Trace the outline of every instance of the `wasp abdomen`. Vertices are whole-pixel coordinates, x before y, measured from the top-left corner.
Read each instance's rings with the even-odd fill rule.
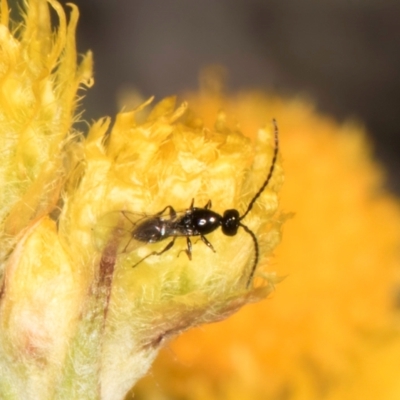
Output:
[[[167,222],[162,219],[163,218],[157,217],[149,218],[138,224],[132,232],[132,237],[136,240],[148,243],[152,243],[160,241],[166,238],[167,226]]]

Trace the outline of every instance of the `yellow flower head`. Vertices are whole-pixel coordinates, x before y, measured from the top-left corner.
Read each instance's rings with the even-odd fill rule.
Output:
[[[47,1],[30,1],[23,24],[10,30],[9,14],[6,0],[1,2],[0,49],[0,68],[1,78],[0,115],[1,120],[0,131],[2,162],[0,169],[0,180],[2,187],[0,198],[0,219],[4,225],[5,234],[12,236],[17,234],[31,222],[48,213],[56,205],[65,175],[65,165],[64,146],[75,135],[71,125],[77,117],[74,114],[78,98],[77,91],[82,84],[91,85],[91,53],[84,56],[80,64],[76,63],[75,30],[79,11],[72,4],[69,25],[66,24],[66,17],[60,4],[54,1],[49,1],[59,17],[59,28],[57,32],[52,32]]]
[[[72,5],[68,25],[62,7],[54,0],[28,0],[23,23],[14,30],[10,29],[7,3],[3,0],[1,4],[0,48],[3,53],[0,59],[0,137],[5,160],[0,169],[1,197],[0,207],[2,248],[1,263],[0,329],[0,397],[6,399],[80,399],[85,398],[122,399],[138,378],[146,372],[161,345],[169,338],[192,326],[225,318],[247,303],[265,297],[273,288],[274,274],[268,273],[267,265],[273,250],[280,240],[281,217],[277,215],[278,203],[277,193],[283,181],[279,155],[277,159],[272,118],[256,127],[253,141],[245,137],[233,119],[223,112],[216,112],[212,124],[206,124],[189,109],[186,103],[176,107],[174,98],[168,98],[150,108],[150,100],[133,111],[118,114],[112,127],[110,118],[103,118],[92,125],[86,137],[73,129],[78,88],[83,84],[91,85],[91,58],[89,53],[78,66],[75,45],[75,28],[78,16],[77,8]],[[205,237],[190,232],[191,223],[184,225],[184,216],[191,213],[193,205],[208,212],[212,206],[218,215],[235,208],[242,217],[251,203],[252,209],[239,224],[237,234],[230,237],[217,229]],[[169,227],[164,241],[139,240],[145,226],[165,228],[160,221],[169,223],[177,218],[184,228]],[[49,4],[60,18],[57,31],[51,30]],[[273,175],[254,203],[250,202],[263,186],[273,164]],[[257,270],[253,271],[254,261],[258,256]]]

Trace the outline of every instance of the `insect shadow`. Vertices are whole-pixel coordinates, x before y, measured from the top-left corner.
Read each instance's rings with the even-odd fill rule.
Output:
[[[186,237],[186,247],[184,251],[190,260],[192,259],[192,237],[199,237],[203,243],[215,252],[214,247],[205,236],[221,227],[222,233],[228,236],[235,236],[240,227],[251,236],[254,246],[254,261],[247,282],[247,287],[251,284],[259,259],[259,245],[255,233],[242,222],[252,209],[255,203],[267,186],[273,174],[279,149],[279,139],[277,122],[273,119],[275,147],[271,164],[265,180],[248,205],[246,211],[241,215],[237,209],[228,209],[222,215],[211,210],[212,204],[210,199],[204,207],[194,207],[194,198],[189,208],[182,211],[176,211],[170,204],[156,214],[136,213],[122,210],[109,213],[105,215],[95,229],[95,240],[99,249],[103,242],[112,238],[117,247],[117,253],[129,253],[146,244],[157,243],[167,239],[171,239],[162,250],[151,252],[132,266],[135,267],[151,256],[159,256],[171,249],[178,237]]]

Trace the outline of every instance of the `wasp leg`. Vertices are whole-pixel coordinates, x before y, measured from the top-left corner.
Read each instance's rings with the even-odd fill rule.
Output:
[[[176,212],[172,206],[169,205],[167,206],[161,211],[154,215],[162,215],[168,208],[169,210],[169,214],[171,219],[176,217]]]
[[[121,252],[124,253],[128,250],[127,249],[133,238],[134,237],[131,237],[128,242],[124,248],[125,249]]]
[[[206,237],[202,235],[200,235],[201,240],[214,252],[216,252],[212,244],[208,241]]]
[[[187,249],[183,250],[181,250],[178,254],[178,258],[181,252],[185,252],[190,260],[192,260],[192,243],[189,237],[186,238],[187,242]]]
[[[212,207],[212,203],[210,199],[205,206],[204,208],[207,209],[211,209]]]
[[[192,261],[192,243],[189,237],[185,238],[187,239],[187,249],[185,251],[190,261],[191,259]]]
[[[131,267],[133,268],[137,266],[137,265],[141,263],[149,257],[155,255],[159,256],[161,255],[172,248],[175,242],[176,238],[175,236],[172,241],[168,243],[166,247],[162,250],[158,252],[154,251],[150,253],[146,256],[144,257],[138,262]]]
[[[194,206],[194,198],[192,198],[192,200],[191,204],[189,208],[190,209],[192,210]]]

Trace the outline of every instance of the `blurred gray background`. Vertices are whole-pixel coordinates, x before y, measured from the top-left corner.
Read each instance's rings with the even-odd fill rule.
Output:
[[[255,87],[280,92],[287,95],[301,93],[309,95],[323,112],[331,113],[340,120],[347,117],[356,117],[365,122],[375,146],[375,154],[385,165],[389,171],[388,187],[400,194],[400,0],[294,0],[290,1],[274,0],[77,0],[81,15],[78,33],[80,51],[94,50],[96,85],[88,92],[85,102],[86,120],[116,113],[116,92],[124,87],[137,89],[145,96],[155,95],[159,97],[198,87],[199,72],[202,67],[218,63],[227,67],[229,72],[228,86],[232,89]]]

